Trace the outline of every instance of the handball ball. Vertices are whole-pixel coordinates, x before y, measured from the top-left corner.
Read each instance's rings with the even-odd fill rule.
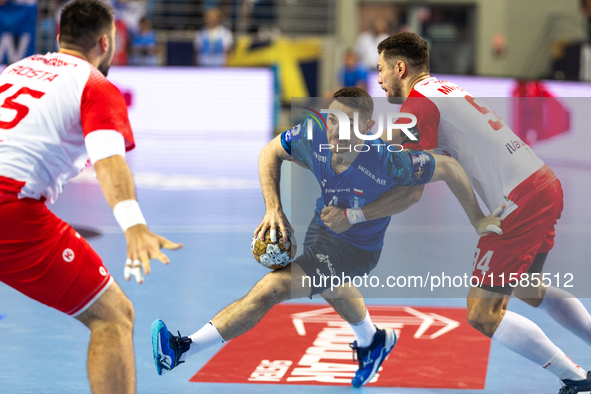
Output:
[[[291,242],[291,234],[289,229],[287,229],[288,240],[285,244],[281,239],[283,235],[277,227],[277,243],[271,243],[270,233],[270,229],[267,229],[264,241],[261,241],[257,236],[253,237],[251,245],[251,250],[255,259],[263,266],[270,269],[280,269],[290,264],[296,253],[296,245]]]

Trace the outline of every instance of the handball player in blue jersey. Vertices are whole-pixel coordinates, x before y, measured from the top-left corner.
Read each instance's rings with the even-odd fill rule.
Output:
[[[479,234],[484,235],[489,224],[500,226],[500,219],[493,216],[485,217],[480,209],[465,172],[454,159],[425,152],[390,152],[382,139],[364,141],[353,134],[350,140],[339,140],[339,121],[336,115],[328,114],[326,131],[316,124],[308,131],[307,120],[272,140],[261,152],[259,160],[259,175],[267,212],[254,233],[263,241],[266,230],[279,228],[286,242],[286,229],[291,227],[283,211],[280,198],[279,182],[282,161],[289,160],[312,171],[321,186],[322,194],[318,199],[314,217],[306,234],[303,253],[288,266],[265,275],[246,296],[223,309],[207,324],[193,335],[186,337],[172,335],[160,319],[152,324],[152,335],[154,359],[159,374],[178,366],[187,357],[215,344],[225,342],[242,334],[254,327],[272,306],[289,299],[308,297],[320,294],[353,329],[356,340],[351,347],[357,351],[359,368],[352,380],[353,387],[361,387],[372,379],[396,342],[396,335],[391,328],[378,329],[372,323],[360,291],[348,283],[332,289],[330,280],[322,280],[334,276],[362,276],[368,273],[377,265],[390,217],[373,220],[361,211],[362,206],[373,201],[394,188],[415,186],[439,180],[445,181],[459,201]],[[336,92],[328,108],[344,112],[353,124],[355,111],[358,115],[358,130],[366,135],[372,127],[373,100],[363,89],[349,86]],[[346,231],[337,235],[323,223],[322,209],[331,204],[346,208],[347,217],[356,224]],[[350,147],[360,144],[368,146],[360,153]],[[412,204],[397,207],[402,211]],[[401,194],[407,193],[407,189],[401,188]],[[307,139],[311,131],[314,138]]]

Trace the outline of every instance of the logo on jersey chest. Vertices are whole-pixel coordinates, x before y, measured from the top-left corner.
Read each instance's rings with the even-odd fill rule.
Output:
[[[377,178],[375,175],[366,168],[360,165],[359,164],[358,168],[360,171],[372,179],[377,183],[381,185],[386,185],[386,180],[384,179]]]
[[[336,193],[345,192],[349,192],[352,190],[349,188],[340,188],[334,189],[336,188],[330,188],[330,187],[325,189],[325,193]]]

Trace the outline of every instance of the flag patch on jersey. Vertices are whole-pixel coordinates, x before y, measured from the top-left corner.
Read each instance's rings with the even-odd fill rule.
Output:
[[[363,195],[363,190],[354,188],[354,190],[353,188],[355,194],[359,195]]]

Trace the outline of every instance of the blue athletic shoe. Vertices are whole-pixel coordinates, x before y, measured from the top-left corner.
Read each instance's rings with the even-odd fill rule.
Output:
[[[180,332],[177,331],[178,336],[175,336],[168,331],[164,322],[160,320],[155,320],[151,326],[151,332],[154,361],[159,375],[172,369],[184,362],[179,360],[181,355],[185,352],[188,351],[192,342],[190,338],[181,336]]]
[[[591,371],[587,373],[587,377],[585,380],[577,381],[568,380],[566,379],[561,381],[565,385],[560,389],[559,394],[591,394]]]
[[[375,376],[384,360],[385,360],[393,348],[397,340],[395,332],[389,328],[377,329],[372,342],[369,347],[358,347],[356,341],[349,345],[357,354],[357,359],[359,364],[359,368],[352,380],[353,387],[359,388],[366,384]]]

